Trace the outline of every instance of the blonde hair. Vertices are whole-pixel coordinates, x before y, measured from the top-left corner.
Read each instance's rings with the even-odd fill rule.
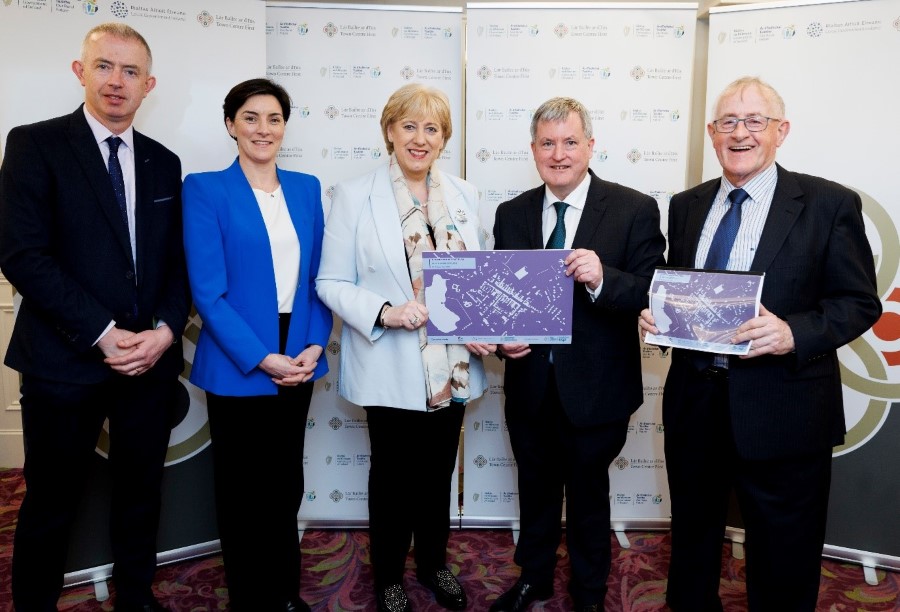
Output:
[[[445,145],[452,133],[452,128],[449,99],[443,92],[435,88],[416,83],[412,83],[404,86],[394,92],[388,100],[383,109],[380,123],[384,140],[389,154],[393,153],[394,147],[388,138],[388,129],[391,124],[405,118],[433,118],[440,126]]]

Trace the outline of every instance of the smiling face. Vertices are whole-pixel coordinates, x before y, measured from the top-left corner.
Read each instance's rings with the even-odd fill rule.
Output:
[[[154,88],[156,81],[150,74],[150,60],[146,49],[138,40],[101,32],[93,35],[85,44],[82,59],[72,62],[72,69],[85,89],[85,106],[92,115],[115,134],[119,134],[130,126],[137,110],[148,93]]]
[[[387,139],[392,145],[399,165],[405,177],[414,181],[423,180],[444,147],[445,139],[439,122],[434,117],[421,117],[417,118],[403,118],[390,124],[387,129]]]
[[[539,121],[536,127],[534,140],[531,145],[536,166],[542,180],[556,197],[563,200],[580,184],[587,174],[590,160],[593,153],[594,139],[586,137],[580,116],[575,112],[570,112],[565,121]]]
[[[281,105],[275,96],[266,94],[250,96],[237,111],[233,120],[226,118],[225,122],[229,133],[237,141],[239,154],[241,161],[262,165],[273,163],[282,143],[286,124]]]
[[[736,129],[730,133],[717,132],[712,122],[708,124],[707,129],[725,177],[736,187],[740,187],[774,163],[777,149],[784,141],[790,129],[790,123],[782,117],[777,105],[768,98],[758,86],[752,85],[736,91],[721,98],[717,106],[715,116],[717,120],[731,117],[742,119],[752,115],[760,115],[781,120],[769,120],[765,130],[758,132],[750,132],[743,122],[738,123]]]

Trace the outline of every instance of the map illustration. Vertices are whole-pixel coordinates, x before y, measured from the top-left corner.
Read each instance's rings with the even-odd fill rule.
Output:
[[[746,272],[710,272],[699,270],[657,268],[650,286],[650,310],[660,334],[646,334],[645,343],[726,354],[745,355],[750,351],[750,342],[733,345],[730,341],[741,324],[758,315],[760,298],[764,278],[762,274]]]
[[[423,253],[423,266],[425,302],[430,314],[426,329],[429,343],[454,344],[470,342],[504,343],[517,342],[548,344],[571,344],[571,329],[574,280],[565,276],[565,267],[562,262],[570,250],[525,250],[521,251],[471,251]]]

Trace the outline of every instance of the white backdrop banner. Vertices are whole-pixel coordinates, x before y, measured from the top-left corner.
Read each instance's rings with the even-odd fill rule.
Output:
[[[745,75],[757,75],[772,84],[784,99],[792,130],[778,153],[778,160],[786,169],[822,176],[852,188],[861,194],[868,236],[876,256],[878,287],[886,311],[880,321],[858,340],[839,350],[848,433],[846,443],[835,450],[826,552],[836,556],[859,557],[845,548],[881,553],[880,563],[896,567],[900,561],[900,533],[895,529],[877,529],[873,525],[892,525],[900,502],[900,473],[894,459],[900,439],[900,420],[891,407],[900,396],[900,282],[900,242],[897,224],[900,208],[895,181],[898,157],[894,144],[900,139],[900,124],[894,119],[900,87],[884,60],[900,57],[900,4],[895,0],[869,0],[835,3],[779,3],[711,10],[709,52],[707,118],[711,117],[716,96],[730,81]],[[704,158],[704,180],[722,174],[711,145],[706,147]],[[866,564],[879,557],[867,555]]]
[[[266,30],[268,74],[290,92],[295,106],[278,160],[281,167],[313,174],[322,181],[325,212],[329,213],[331,192],[335,183],[367,172],[388,161],[380,126],[381,112],[391,93],[405,84],[417,82],[438,88],[449,96],[454,131],[439,162],[443,171],[459,175],[462,146],[462,61],[464,40],[461,9],[412,7],[290,4],[268,5]],[[307,426],[305,492],[300,518],[318,524],[363,524],[367,521],[369,449],[365,411],[338,397],[339,379],[340,323],[337,319],[326,353],[331,371],[317,383]],[[450,508],[452,516],[459,516],[455,498]],[[454,478],[453,491],[459,486]]]
[[[541,183],[530,152],[530,120],[535,109],[550,96],[569,96],[581,100],[591,113],[596,143],[591,168],[602,178],[627,185],[657,198],[664,226],[670,196],[685,188],[696,9],[695,3],[638,4],[568,3],[470,3],[467,15],[467,178],[479,188],[482,196],[482,223],[490,230],[497,205]],[[644,352],[645,403],[631,418],[628,442],[610,470],[612,517],[617,526],[668,524],[669,504],[662,445],[660,390],[668,365],[655,348]],[[517,520],[516,469],[503,418],[502,367],[491,359],[491,393],[468,410],[465,425],[464,524]]]

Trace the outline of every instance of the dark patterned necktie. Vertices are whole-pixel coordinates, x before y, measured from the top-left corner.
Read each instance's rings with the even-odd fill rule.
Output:
[[[564,248],[566,239],[566,234],[564,218],[568,204],[561,201],[553,203],[557,214],[556,224],[549,238],[545,247],[547,249],[560,249]]]
[[[108,169],[115,197],[119,207],[121,215],[127,231],[129,227],[123,172],[117,155],[119,146],[123,143],[122,139],[116,136],[111,136],[106,139],[110,150]]]
[[[741,204],[750,196],[745,190],[739,188],[731,191],[728,196],[731,205],[722,218],[715,233],[704,265],[704,269],[721,270],[726,269],[730,256],[741,222]]]

